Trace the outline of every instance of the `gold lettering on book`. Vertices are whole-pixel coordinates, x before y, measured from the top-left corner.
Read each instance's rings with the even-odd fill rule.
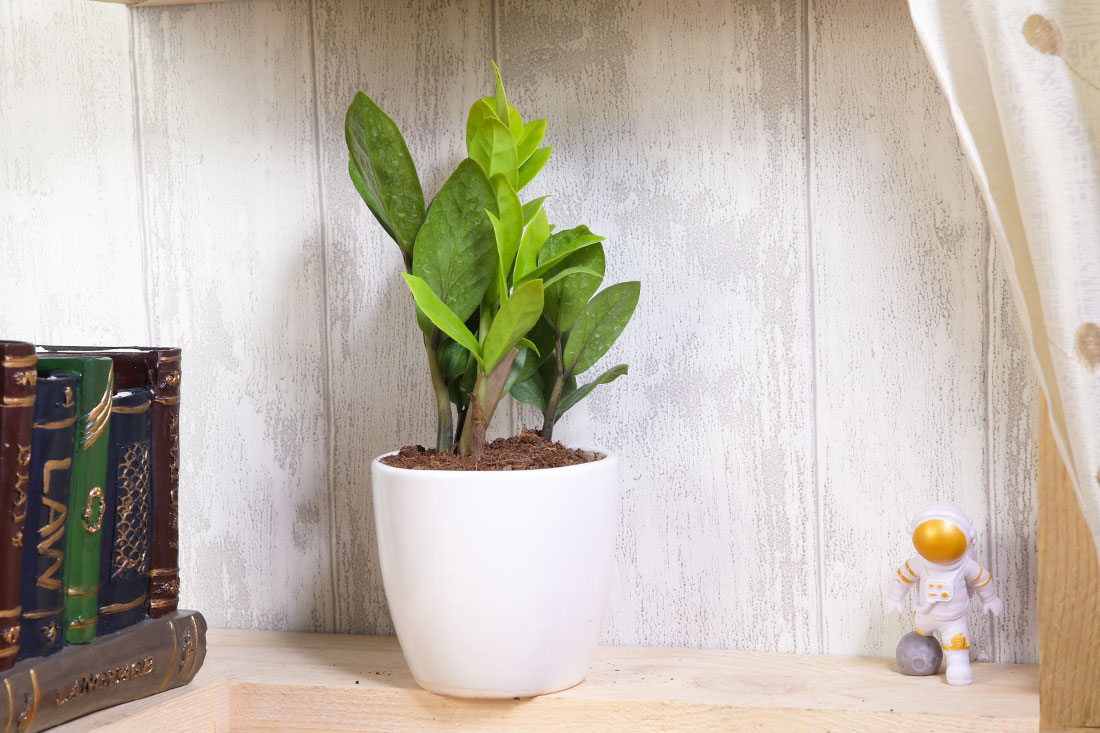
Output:
[[[55,690],[55,707],[59,707],[84,695],[154,673],[154,656],[148,656],[121,666],[111,667],[96,673],[82,675],[76,679],[66,688]]]
[[[66,459],[46,461],[43,472],[43,507],[49,509],[45,524],[39,530],[39,537],[42,538],[37,547],[39,555],[53,560],[53,564],[37,578],[36,585],[46,589],[55,590],[61,587],[60,571],[63,564],[64,554],[62,540],[65,533],[65,524],[67,513],[67,505],[50,498],[51,482],[54,471],[70,469],[72,462],[71,457]]]
[[[19,372],[14,375],[14,381],[19,385],[25,387],[32,387],[36,386],[37,380],[37,372],[33,370],[28,371]]]

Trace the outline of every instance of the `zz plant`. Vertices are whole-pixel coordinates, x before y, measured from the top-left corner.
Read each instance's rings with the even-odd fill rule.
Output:
[[[345,127],[351,181],[376,219],[401,250],[427,357],[438,411],[437,450],[479,456],[485,447],[487,428],[505,393],[538,408],[544,417],[541,435],[551,440],[556,421],[596,387],[627,373],[627,365],[616,365],[580,388],[576,378],[601,358],[622,332],[636,308],[640,290],[638,281],[615,284],[597,293],[605,273],[603,238],[580,226],[555,233],[546,213],[545,196],[522,203],[519,194],[547,163],[553,148],[540,146],[546,133],[546,120],[526,121],[508,101],[498,68],[494,62],[495,96],[478,99],[470,108],[466,128],[467,153],[428,207],[405,140],[393,120],[367,94],[357,92],[346,114]]]

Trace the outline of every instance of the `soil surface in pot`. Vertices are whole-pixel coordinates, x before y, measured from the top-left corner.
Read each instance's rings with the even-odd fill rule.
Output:
[[[479,459],[449,453],[438,453],[419,445],[403,447],[398,454],[384,457],[380,460],[387,465],[405,469],[468,471],[476,470],[489,471],[526,470],[560,467],[585,463],[602,459],[604,454],[568,448],[559,442],[551,442],[544,439],[535,431],[528,429],[519,435],[492,441]]]

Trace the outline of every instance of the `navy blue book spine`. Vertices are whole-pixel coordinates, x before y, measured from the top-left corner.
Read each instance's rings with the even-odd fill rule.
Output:
[[[22,609],[19,659],[53,654],[63,646],[63,569],[65,546],[65,537],[76,426],[76,392],[80,378],[73,374],[55,373],[38,375],[31,445],[31,458],[22,575]]]
[[[100,554],[100,581],[97,635],[102,636],[119,630],[140,621],[145,615],[150,555],[150,542],[152,482],[150,443],[152,392],[147,389],[127,389],[116,392],[113,398],[110,431],[107,480],[104,495],[102,546]]]

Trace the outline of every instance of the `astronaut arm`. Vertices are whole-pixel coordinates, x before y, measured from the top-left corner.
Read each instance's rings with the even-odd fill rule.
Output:
[[[912,570],[909,561],[897,568],[886,598],[885,607],[887,611],[902,612],[903,608],[902,603],[906,595],[916,582],[918,577]]]
[[[990,572],[977,562],[971,560],[966,571],[966,578],[968,586],[977,594],[983,604],[983,608],[998,617],[1003,610],[1003,603],[997,595]]]

